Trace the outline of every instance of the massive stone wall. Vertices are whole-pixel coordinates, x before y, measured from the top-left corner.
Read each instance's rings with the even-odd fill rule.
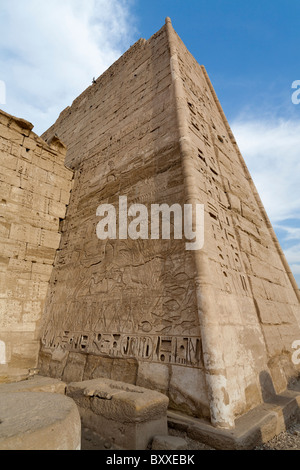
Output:
[[[205,70],[189,53],[167,20],[165,26],[148,41],[140,40],[70,106],[43,137],[49,140],[56,132],[68,147],[66,161],[75,171],[75,183],[45,309],[40,366],[43,373],[71,381],[103,376],[154,388],[169,395],[171,407],[199,417],[209,417],[215,425],[231,427],[235,418],[264,400],[271,391],[270,383],[279,393],[298,372],[291,359],[293,341],[300,338],[299,293],[255,188]],[[100,204],[109,203],[118,207],[119,196],[127,196],[129,203],[157,204],[200,203],[205,205],[205,248],[196,252],[186,251],[183,240],[98,240],[96,234],[97,219],[96,210]]]
[[[208,414],[208,405],[202,368],[201,346],[194,283],[195,269],[191,253],[186,251],[183,240],[98,240],[96,234],[98,204],[110,203],[118,207],[119,196],[127,196],[129,205],[133,203],[154,204],[184,204],[184,192],[175,108],[172,92],[169,49],[166,32],[164,28],[148,41],[140,40],[93,85],[76,100],[71,108],[64,111],[55,125],[43,137],[47,139],[56,132],[68,145],[67,163],[76,169],[74,189],[63,231],[62,243],[46,307],[46,321],[41,358],[41,370],[69,381],[104,376],[154,388],[169,394],[173,406],[191,410],[200,416]],[[196,384],[196,388],[187,387],[187,383]],[[66,351],[62,356],[59,350]]]
[[[297,373],[291,359],[293,341],[299,337],[300,314],[298,289],[283,254],[222,110],[204,67],[200,67],[169,24],[167,23],[171,48],[171,65],[175,79],[175,94],[182,145],[181,150],[187,186],[190,191],[190,200],[204,203],[206,209],[205,232],[205,246],[196,256],[199,295],[203,300],[199,304],[199,316],[208,388],[211,380],[210,399],[215,403],[214,410],[219,407],[225,416],[239,415],[251,408],[272,392],[268,386],[272,382],[277,394],[286,388],[289,378]],[[226,403],[222,396],[223,386],[228,398]]]
[[[58,139],[52,139],[49,145],[31,131],[33,127],[28,121],[12,117],[0,110],[0,242],[1,246],[0,259],[0,381],[11,380],[28,375],[28,369],[36,367],[40,345],[40,323],[50,278],[56,254],[60,241],[59,225],[65,214],[70,195],[73,172],[64,166],[66,150]]]

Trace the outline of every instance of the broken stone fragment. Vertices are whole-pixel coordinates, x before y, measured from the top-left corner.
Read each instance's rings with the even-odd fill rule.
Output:
[[[112,395],[111,395],[107,392],[99,390],[88,389],[88,388],[83,391],[84,396],[101,398],[102,399],[110,400],[112,399]]]
[[[57,135],[55,135],[48,141],[47,142],[49,146],[58,150],[65,151],[66,149],[66,148],[65,144],[61,141]]]
[[[187,448],[187,443],[185,439],[179,437],[173,436],[155,436],[152,443],[152,450],[186,450]]]

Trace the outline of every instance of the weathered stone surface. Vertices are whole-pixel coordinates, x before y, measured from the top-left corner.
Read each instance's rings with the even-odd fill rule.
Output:
[[[20,392],[14,393],[11,392],[7,393],[1,393],[0,400],[0,450],[80,450],[81,442],[81,424],[78,410],[73,400],[61,394],[28,392]]]
[[[299,421],[300,415],[300,404],[299,381],[294,390],[288,390],[281,394],[271,396],[268,401],[256,407],[236,420],[236,427],[232,430],[216,428],[206,421],[193,418],[171,411],[168,412],[168,422],[170,427],[183,431],[191,438],[202,443],[207,444],[213,448],[223,450],[250,450],[257,446],[267,442],[277,435],[285,431],[294,423]]]
[[[68,383],[71,382],[82,381],[83,377],[84,369],[86,364],[87,356],[74,353],[70,353],[68,356],[67,360],[62,377],[64,381]]]
[[[29,377],[31,376],[31,370],[27,368],[21,369],[23,368],[16,368],[8,367],[8,365],[1,367],[0,384],[4,384],[13,383],[25,380]]]
[[[151,449],[156,451],[163,450],[174,450],[172,451],[181,450],[186,450],[187,448],[187,443],[183,438],[172,436],[155,436],[152,443],[151,448]]]
[[[0,264],[0,382],[8,382],[26,376],[26,370],[36,367],[40,344],[39,330],[47,291],[56,252],[60,242],[59,219],[65,218],[67,200],[61,201],[61,190],[70,194],[73,172],[64,167],[65,147],[57,144],[50,146],[32,131],[33,126],[28,122],[0,111],[0,243],[1,247]]]
[[[79,409],[83,425],[101,435],[115,447],[131,450],[145,450],[154,436],[167,434],[167,416],[168,398],[160,393],[131,385],[107,379],[95,379],[89,381],[70,383],[67,387],[67,395],[75,401]]]
[[[106,376],[117,378],[121,370],[116,360],[135,360],[137,364],[136,380],[131,371],[128,380],[162,391],[169,397],[172,408],[190,415],[210,419],[215,426],[233,428],[237,418],[263,402],[265,392],[261,377],[268,373],[277,394],[285,389],[290,379],[299,373],[299,365],[292,363],[293,341],[300,339],[300,321],[299,292],[214,90],[204,67],[199,65],[187,50],[167,18],[165,26],[147,41],[141,39],[131,48],[68,107],[43,137],[49,142],[56,133],[68,147],[66,163],[76,170],[74,187],[67,217],[63,225],[61,249],[57,258],[45,310],[45,327],[42,338],[43,350],[54,352],[58,350],[83,356],[77,359],[79,377],[102,370]],[[187,251],[183,240],[132,239],[120,236],[115,239],[99,240],[96,235],[98,205],[106,203],[113,204],[117,211],[120,196],[127,196],[128,203],[179,205],[200,203],[205,205],[205,241],[202,250]],[[92,369],[89,355],[102,357],[106,362]],[[69,362],[64,374],[69,373]],[[73,293],[66,298],[66,291]]]
[[[42,373],[70,382],[100,377],[106,377],[153,388],[164,393],[173,409],[198,418],[204,418],[220,428],[233,428],[239,417],[263,403],[267,394],[282,392],[298,373],[300,365],[292,361],[293,342],[300,339],[300,320],[299,291],[204,67],[199,65],[187,50],[167,18],[165,26],[147,41],[142,39],[133,46],[66,109],[44,136],[48,143],[32,134],[32,124],[0,113],[0,155],[2,166],[0,178],[0,243],[3,248],[0,259],[0,382],[6,380],[10,370],[21,371],[35,366],[40,340],[38,328],[44,308],[39,366]],[[109,203],[116,208],[125,195],[129,204],[143,204],[149,209],[152,204],[205,204],[205,240],[202,250],[188,251],[183,240],[171,235],[170,239],[133,239],[121,233],[117,239],[98,240],[96,229],[99,221],[97,206]],[[74,185],[66,219],[61,223],[72,186],[72,174],[64,166],[65,154],[67,163],[75,172]]]
[[[60,380],[47,377],[35,376],[28,379],[19,382],[9,383],[5,383],[0,385],[0,393],[4,393],[29,392],[39,392],[52,393],[65,394],[66,388],[66,384]]]

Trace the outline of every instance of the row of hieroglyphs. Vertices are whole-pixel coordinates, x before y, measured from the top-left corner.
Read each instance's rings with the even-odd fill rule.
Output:
[[[60,334],[53,335],[49,332],[44,335],[43,342],[43,346],[47,348],[60,348],[67,351],[74,352],[78,352],[116,358],[134,358],[142,360],[149,360],[157,362],[201,367],[201,347],[200,338],[194,337],[161,336],[141,335],[111,334],[104,334],[97,332],[77,332],[65,331]]]

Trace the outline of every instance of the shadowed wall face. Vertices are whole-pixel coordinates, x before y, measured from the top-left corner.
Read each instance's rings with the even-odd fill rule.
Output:
[[[141,39],[128,51],[68,108],[62,112],[58,120],[43,136],[47,140],[56,132],[68,147],[66,162],[75,172],[75,183],[45,308],[40,367],[42,372],[70,382],[103,376],[156,389],[169,395],[171,407],[193,415],[219,421],[214,415],[217,409],[226,424],[263,400],[259,376],[264,370],[271,375],[277,393],[285,389],[289,378],[298,374],[291,358],[293,340],[300,339],[299,302],[283,261],[281,249],[277,245],[253,184],[205,70],[195,60],[168,24],[147,41]],[[184,240],[143,240],[121,239],[100,241],[96,235],[97,209],[100,204],[113,204],[118,211],[119,196],[127,196],[128,205],[133,203],[150,204],[200,203],[205,205],[205,243],[201,254],[186,250]]]

